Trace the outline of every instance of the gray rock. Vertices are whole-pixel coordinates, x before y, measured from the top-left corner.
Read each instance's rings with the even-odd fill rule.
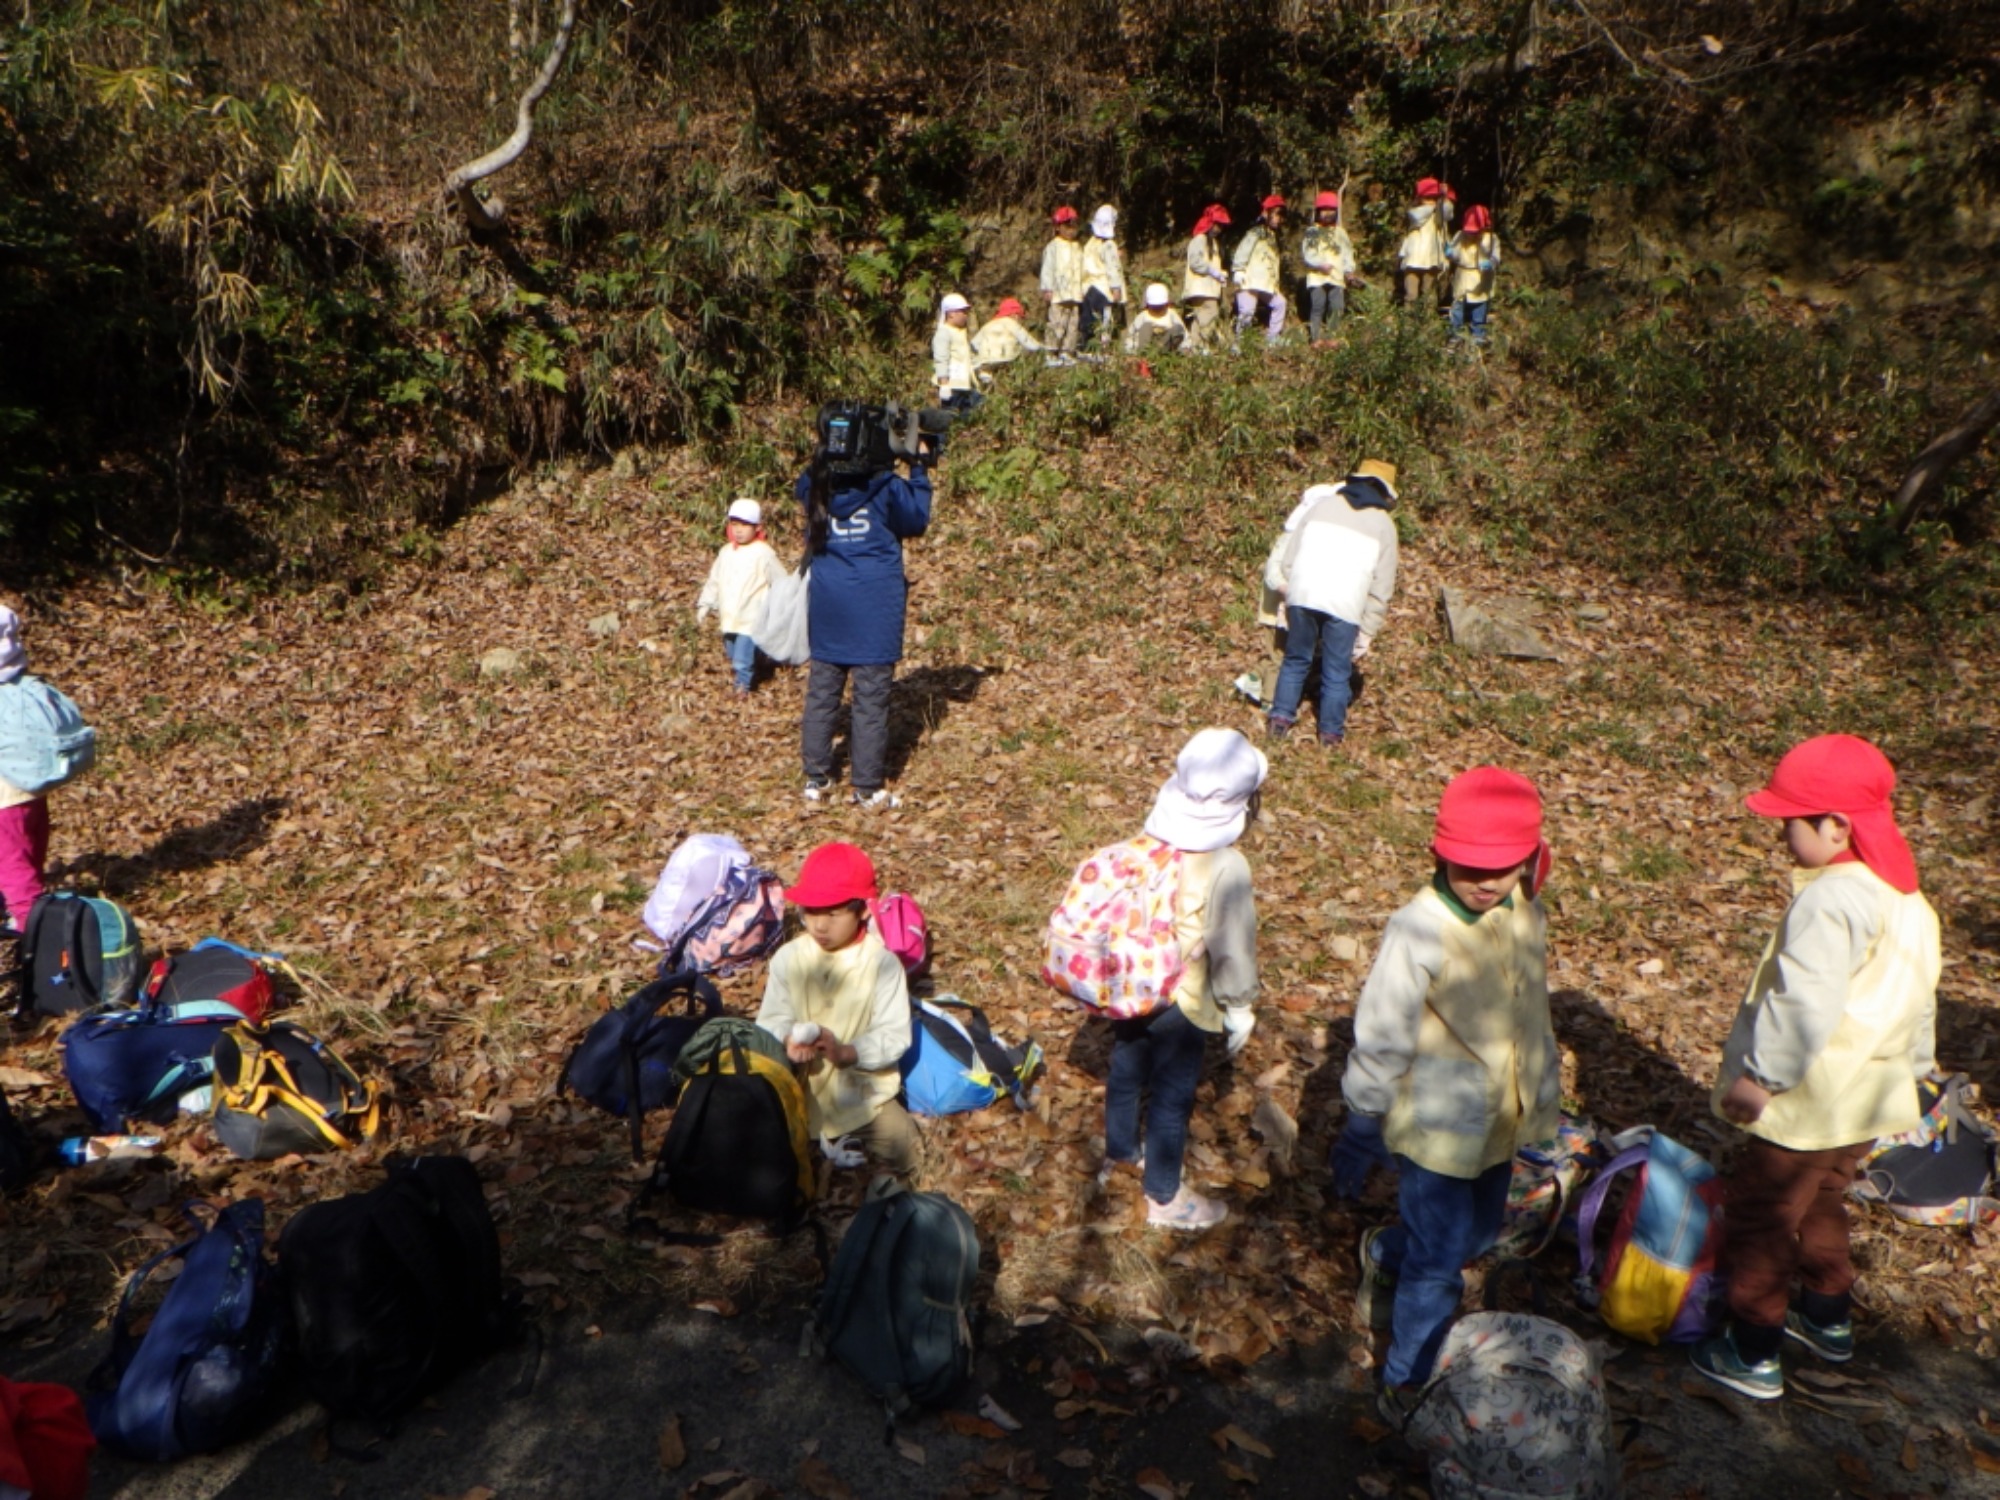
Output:
[[[479,659],[478,668],[480,677],[491,677],[511,675],[520,671],[524,664],[522,654],[510,648],[498,647],[486,651]]]
[[[620,615],[614,611],[590,619],[587,623],[587,629],[592,636],[601,639],[613,637],[620,631],[621,623]]]
[[[1533,601],[1502,596],[1476,601],[1462,591],[1442,585],[1439,590],[1439,605],[1451,643],[1473,653],[1526,659],[1557,660],[1557,654],[1542,638],[1532,621],[1538,610]]]

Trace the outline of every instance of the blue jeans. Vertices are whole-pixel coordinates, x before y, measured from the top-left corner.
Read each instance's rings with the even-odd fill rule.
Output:
[[[752,685],[758,652],[754,641],[748,632],[740,633],[724,633],[722,638],[732,667],[736,686],[747,691]]]
[[[1484,344],[1488,338],[1486,326],[1489,303],[1485,301],[1472,302],[1465,299],[1456,299],[1451,303],[1450,322],[1453,337],[1462,337],[1469,325],[1474,343]]]
[[[1390,1346],[1384,1368],[1385,1383],[1394,1386],[1420,1384],[1429,1378],[1445,1333],[1458,1312],[1463,1292],[1463,1267],[1495,1242],[1502,1224],[1513,1162],[1502,1162],[1472,1179],[1449,1177],[1398,1155],[1400,1221],[1378,1239],[1378,1261],[1396,1280]]]
[[[1132,1162],[1140,1155],[1139,1120],[1141,1092],[1150,1089],[1144,1134],[1145,1165],[1143,1185],[1147,1197],[1158,1204],[1172,1200],[1179,1190],[1187,1133],[1208,1034],[1190,1022],[1176,1004],[1147,1017],[1111,1022],[1114,1038],[1106,1090],[1106,1157],[1115,1161]]]
[[[1360,631],[1358,625],[1318,611],[1288,606],[1284,659],[1279,672],[1269,717],[1286,725],[1295,721],[1316,653],[1320,659],[1320,696],[1318,706],[1318,733],[1323,737],[1338,737],[1344,733],[1345,718],[1351,698],[1352,652]]]

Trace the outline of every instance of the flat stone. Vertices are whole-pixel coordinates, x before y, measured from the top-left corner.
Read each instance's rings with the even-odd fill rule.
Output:
[[[1558,654],[1549,646],[1531,621],[1537,609],[1532,601],[1499,596],[1477,601],[1463,591],[1446,586],[1439,587],[1439,605],[1451,644],[1474,653],[1526,659],[1555,660]]]
[[[587,629],[591,635],[600,639],[615,636],[621,627],[621,619],[618,613],[611,612],[590,619],[587,623]]]
[[[520,653],[510,648],[496,647],[487,651],[479,658],[478,667],[480,677],[487,677],[511,675],[520,671],[524,663]]]
[[[1600,623],[1610,620],[1610,610],[1606,606],[1599,604],[1586,604],[1576,608],[1575,615],[1579,621],[1587,623]]]
[[[1333,960],[1344,963],[1352,963],[1358,960],[1360,953],[1360,947],[1357,939],[1347,935],[1336,935],[1330,940],[1329,949]]]

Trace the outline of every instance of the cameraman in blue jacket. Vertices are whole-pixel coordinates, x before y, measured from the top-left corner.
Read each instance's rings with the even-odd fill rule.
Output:
[[[801,737],[806,801],[818,804],[832,799],[833,733],[847,682],[854,679],[848,754],[853,803],[869,809],[890,809],[901,800],[885,786],[889,706],[895,666],[902,656],[907,590],[902,558],[902,541],[923,535],[930,521],[932,488],[922,461],[895,464],[864,474],[836,473],[828,458],[825,413],[812,463],[794,487],[805,510],[808,564],[808,627],[811,658]]]

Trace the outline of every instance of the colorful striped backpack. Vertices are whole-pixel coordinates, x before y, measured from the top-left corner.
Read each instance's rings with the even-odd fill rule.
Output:
[[[1878,1204],[1897,1217],[1917,1224],[1951,1226],[1991,1223],[2000,1218],[2000,1189],[1996,1189],[1996,1139],[1994,1131],[1971,1111],[1975,1093],[1966,1074],[1956,1074],[1941,1083],[1919,1082],[1919,1095],[1925,1114],[1912,1131],[1879,1140],[1849,1192],[1858,1201]]]

